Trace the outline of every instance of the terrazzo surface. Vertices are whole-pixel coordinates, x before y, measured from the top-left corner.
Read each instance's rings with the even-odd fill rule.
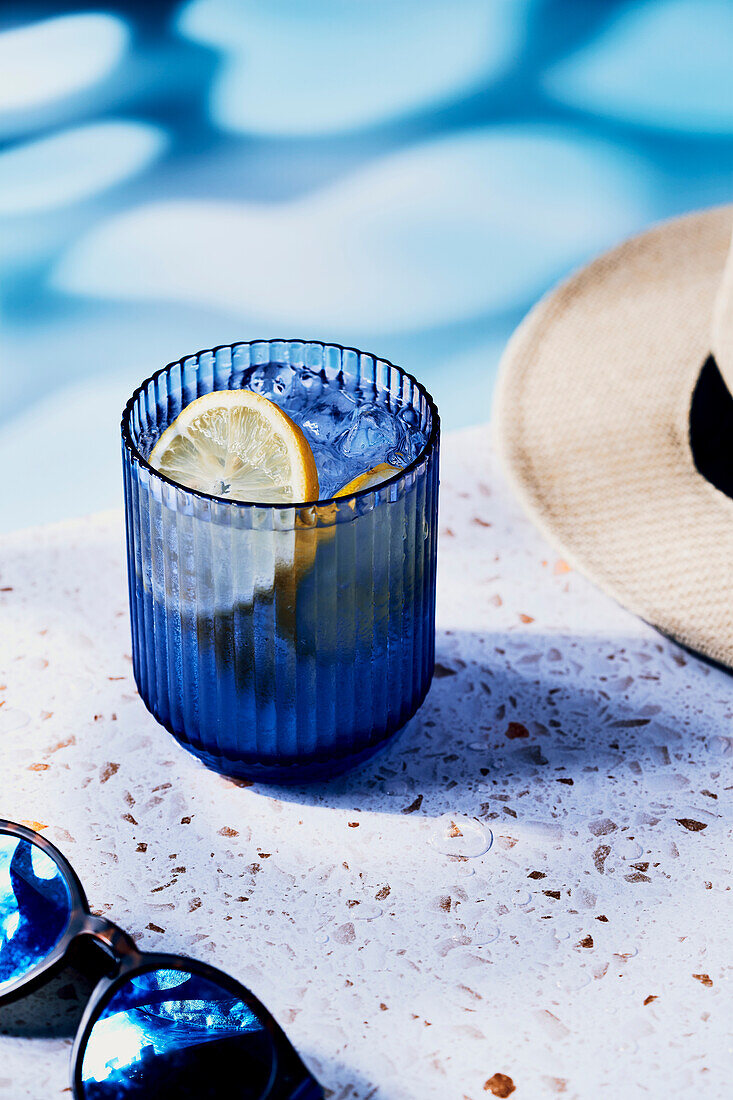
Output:
[[[132,681],[121,515],[113,514],[9,536],[0,545],[0,814],[37,823],[77,868],[93,908],[132,932],[143,949],[185,952],[224,968],[252,988],[276,1015],[333,1100],[477,1100],[481,1097],[729,1096],[731,919],[729,806],[733,786],[732,683],[620,609],[567,566],[524,518],[501,481],[484,427],[447,436],[442,459],[437,674],[424,708],[387,750],[357,772],[320,786],[275,789],[223,779],[189,755],[147,714]],[[0,1010],[0,1097],[21,1100],[69,1095],[68,1057],[84,991],[81,980],[65,974],[46,992]]]

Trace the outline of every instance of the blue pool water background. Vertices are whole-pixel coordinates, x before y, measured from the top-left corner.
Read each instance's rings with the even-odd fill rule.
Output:
[[[4,3],[0,19],[0,529],[11,529],[120,505],[119,411],[137,383],[160,365],[203,347],[266,336],[321,338],[372,350],[417,374],[436,397],[447,429],[488,420],[498,358],[514,326],[547,287],[600,250],[662,218],[731,199],[733,185],[733,6],[726,0],[428,0],[312,1],[192,0],[147,4],[124,0],[112,6]]]

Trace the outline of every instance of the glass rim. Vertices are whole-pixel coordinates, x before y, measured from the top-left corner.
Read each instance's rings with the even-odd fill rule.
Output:
[[[124,408],[121,420],[121,432],[124,445],[131,459],[156,479],[186,494],[206,501],[238,508],[282,511],[327,505],[345,500],[360,499],[402,481],[422,464],[434,450],[440,433],[440,416],[434,399],[422,383],[411,373],[381,356],[337,343],[295,338],[286,339],[273,337],[268,339],[252,339],[203,349],[170,362],[145,379],[136,387]],[[431,425],[426,442],[416,457],[405,467],[375,486],[363,488],[344,498],[333,496],[307,501],[287,503],[269,503],[244,501],[218,496],[183,485],[157,470],[146,460],[135,443],[130,425],[134,404],[146,388],[175,367],[183,365],[186,360],[193,359],[199,360],[201,356],[242,347],[251,347],[257,344],[298,344],[337,349],[340,353],[351,352],[359,356],[365,355],[397,371],[412,383],[426,400],[431,415]]]

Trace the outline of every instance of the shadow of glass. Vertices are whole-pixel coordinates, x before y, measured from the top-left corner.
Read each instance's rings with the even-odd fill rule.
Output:
[[[436,677],[420,712],[378,755],[354,771],[317,785],[259,786],[259,793],[292,802],[370,812],[435,816],[448,812],[467,814],[489,822],[506,818],[500,803],[510,802],[546,816],[571,817],[590,813],[632,790],[637,808],[658,802],[668,796],[679,801],[683,783],[674,766],[676,754],[684,754],[685,785],[691,772],[699,772],[702,787],[711,764],[708,753],[689,752],[696,734],[688,705],[704,678],[724,676],[660,636],[612,637],[525,634],[485,635],[446,631],[438,634]]]

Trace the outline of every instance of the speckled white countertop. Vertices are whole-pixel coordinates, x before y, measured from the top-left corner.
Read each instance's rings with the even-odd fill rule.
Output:
[[[132,932],[143,948],[190,953],[232,972],[267,1003],[334,1099],[353,1100],[475,1100],[488,1095],[523,1098],[728,1096],[732,1048],[730,978],[733,942],[730,873],[733,679],[691,657],[619,608],[559,560],[511,500],[489,451],[487,428],[447,436],[442,457],[437,677],[422,711],[388,750],[358,771],[319,787],[279,789],[233,782],[207,770],[154,722],[137,696],[131,670],[122,520],[117,514],[14,535],[0,543],[0,814],[40,823],[79,871],[92,906]],[[37,1100],[64,1095],[79,987],[62,978],[51,992],[0,1011],[0,1097]],[[465,835],[446,843],[446,813]]]

